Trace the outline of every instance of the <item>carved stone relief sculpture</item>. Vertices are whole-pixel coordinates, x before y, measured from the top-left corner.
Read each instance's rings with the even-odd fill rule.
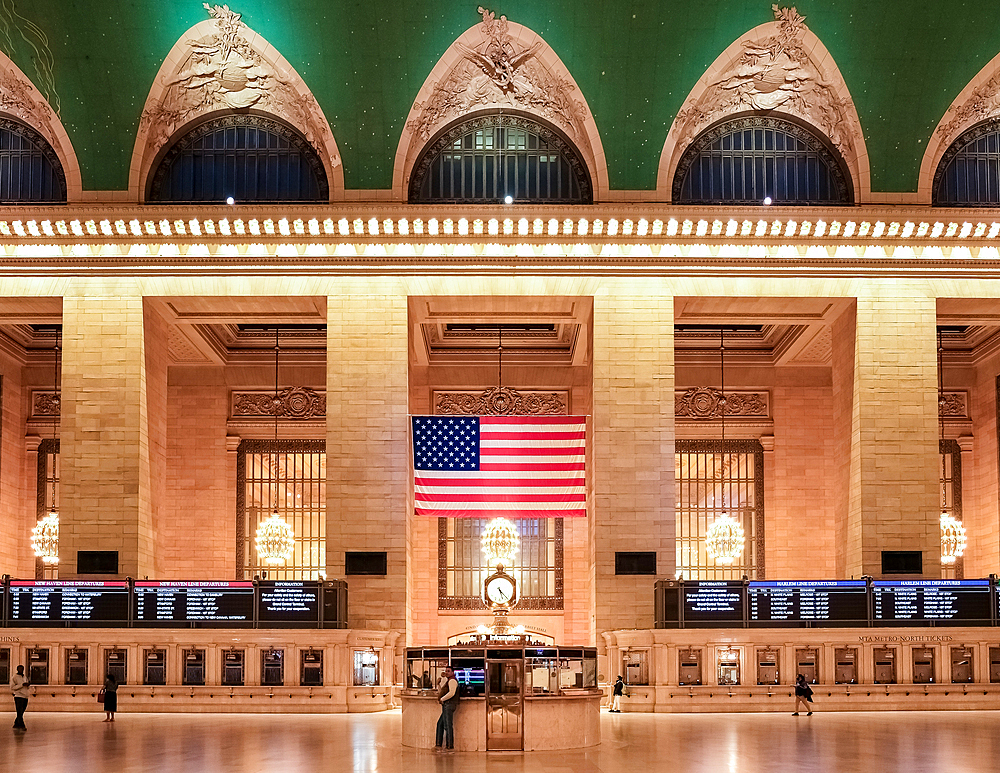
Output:
[[[694,420],[708,420],[721,418],[724,409],[726,416],[759,417],[767,418],[769,414],[769,392],[726,392],[724,397],[722,391],[709,387],[696,387],[675,394],[675,417]]]
[[[306,387],[293,387],[282,390],[276,397],[273,393],[263,392],[232,392],[232,417],[267,416],[275,416],[285,419],[300,420],[322,418],[326,417],[326,395]]]

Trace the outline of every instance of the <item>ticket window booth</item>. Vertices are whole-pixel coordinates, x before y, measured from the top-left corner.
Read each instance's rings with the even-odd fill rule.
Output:
[[[262,686],[282,686],[284,683],[284,650],[280,649],[270,649],[261,651],[261,665],[262,669],[261,682]]]
[[[757,649],[757,684],[762,685],[775,685],[779,684],[779,668],[778,651],[769,648],[767,649]]]
[[[222,654],[222,686],[243,686],[245,682],[245,650],[226,650]]]
[[[68,685],[86,685],[88,682],[88,650],[80,648],[74,648],[66,650],[66,662],[65,683]]]
[[[856,648],[846,647],[835,649],[835,684],[856,684],[858,681],[858,657]]]
[[[305,686],[323,686],[323,655],[322,651],[310,650],[301,651],[301,662],[300,685]]]
[[[913,671],[913,684],[926,684],[935,682],[934,674],[935,672],[935,652],[933,648],[921,647],[917,647],[912,649]]]
[[[371,648],[366,650],[355,650],[353,654],[354,658],[353,669],[353,682],[354,686],[373,686],[379,684],[379,654],[375,649]]]
[[[11,675],[10,664],[10,648],[0,648],[0,685],[9,683]]]
[[[990,670],[989,677],[991,683],[1000,683],[1000,647],[989,647]]]
[[[192,686],[205,684],[205,650],[201,649],[188,649],[183,651],[183,673],[182,684]]]
[[[817,684],[819,680],[818,659],[819,654],[817,648],[802,648],[796,650],[796,664],[797,668],[796,675],[800,674],[804,676],[807,684]]]
[[[166,651],[163,649],[145,649],[144,654],[143,672],[145,685],[166,685]]]
[[[718,684],[721,686],[734,685],[740,685],[740,649],[721,648],[716,651],[717,657],[717,672]]]
[[[49,650],[45,648],[28,649],[28,680],[31,685],[45,685],[49,684]]]
[[[648,668],[648,650],[631,650],[623,653],[623,661],[625,680],[626,684],[631,685],[649,685]]]
[[[973,649],[970,647],[964,647],[956,646],[951,648],[951,683],[970,683],[974,682],[974,668]]]
[[[702,685],[702,649],[681,649],[678,654],[679,661],[678,680],[679,685]]]
[[[896,653],[895,648],[874,648],[873,652],[874,666],[874,682],[877,684],[897,684]]]
[[[126,684],[127,678],[127,651],[119,649],[111,649],[104,652],[105,678],[109,675],[113,675],[118,685]]]
[[[519,751],[523,749],[523,700],[524,662],[522,650],[487,650],[485,683],[486,689],[487,732],[486,741],[487,751]]]

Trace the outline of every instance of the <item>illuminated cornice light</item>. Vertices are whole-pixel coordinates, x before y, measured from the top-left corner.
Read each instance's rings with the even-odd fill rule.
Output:
[[[941,563],[945,565],[952,565],[964,555],[967,539],[965,526],[950,514],[943,512],[940,517],[941,535]]]
[[[481,542],[484,555],[486,556],[489,567],[492,568],[498,565],[511,566],[515,555],[519,548],[519,538],[517,526],[511,521],[502,517],[498,517],[491,520],[482,534]]]
[[[275,510],[268,519],[261,523],[256,532],[255,543],[258,555],[262,562],[268,565],[278,565],[283,564],[292,557],[294,546],[294,534],[290,525]]]
[[[53,511],[36,523],[31,535],[31,544],[35,555],[41,559],[45,565],[56,565],[59,560],[58,548],[59,534],[59,523],[58,514]]]
[[[727,513],[723,513],[720,517],[716,519],[708,529],[706,536],[706,546],[709,556],[713,558],[716,563],[728,566],[732,564],[742,556],[744,547],[745,537],[744,531],[741,525]]]

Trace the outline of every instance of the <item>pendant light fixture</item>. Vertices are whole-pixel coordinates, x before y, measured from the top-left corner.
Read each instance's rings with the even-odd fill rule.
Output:
[[[53,448],[51,474],[52,488],[49,511],[42,519],[37,522],[31,533],[31,544],[35,555],[47,566],[55,566],[59,560],[59,519],[56,504],[56,455]],[[54,354],[53,400],[51,401],[52,423],[52,440],[56,439],[58,422],[61,411],[61,402],[59,398],[59,353],[61,328],[57,327]]]
[[[256,533],[255,542],[258,555],[262,563],[272,566],[282,565],[293,556],[294,544],[294,534],[290,525],[280,516],[277,504],[277,491],[279,482],[278,469],[278,417],[281,410],[281,402],[279,394],[278,377],[279,340],[280,328],[275,328],[275,360],[274,367],[275,383],[272,407],[274,415],[274,439],[272,467],[272,479],[268,498],[274,503],[271,515],[259,525]]]
[[[941,538],[941,563],[946,566],[954,566],[959,558],[964,555],[967,540],[965,526],[948,511],[947,488],[946,484],[947,478],[946,456],[944,447],[944,417],[943,410],[944,404],[943,373],[943,337],[942,330],[938,326],[938,351],[939,397],[938,404],[939,426],[939,440],[942,470],[941,479],[941,492],[942,500],[940,520]]]
[[[721,442],[720,457],[722,461],[720,473],[720,480],[722,491],[723,511],[707,530],[706,539],[706,547],[709,555],[718,564],[729,567],[743,555],[745,537],[744,530],[737,520],[727,513],[725,503],[727,486],[725,436],[726,408],[724,358],[724,327],[720,326],[720,378],[721,384],[719,404],[721,413]]]

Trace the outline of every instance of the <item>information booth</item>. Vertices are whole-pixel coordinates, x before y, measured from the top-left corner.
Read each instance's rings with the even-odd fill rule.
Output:
[[[404,689],[402,693],[404,746],[433,748],[436,723],[441,711],[437,687],[446,667],[452,667],[461,686],[459,707],[455,716],[455,749],[463,751],[527,751],[581,748],[600,744],[599,710],[603,692],[597,686],[597,657],[596,648],[540,646],[503,642],[476,642],[466,645],[436,648],[407,648]]]

